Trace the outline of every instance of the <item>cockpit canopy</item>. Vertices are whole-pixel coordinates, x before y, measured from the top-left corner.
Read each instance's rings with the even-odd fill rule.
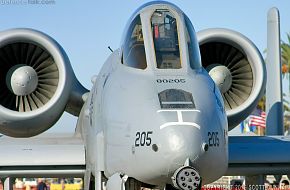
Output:
[[[156,2],[152,2],[141,7],[137,12],[125,32],[125,36],[122,45],[122,63],[127,66],[143,70],[150,66],[157,69],[180,69],[188,65],[192,69],[197,69],[201,68],[201,62],[199,48],[194,29],[188,17],[177,7],[169,3],[164,2],[160,3]]]
[[[170,11],[166,9],[160,10],[162,9],[156,9],[151,18],[151,26],[153,35],[153,39],[155,52],[157,67],[157,68],[162,69],[180,69],[181,67],[180,57],[179,44],[177,25],[176,19]]]
[[[138,14],[132,22],[129,28],[122,49],[123,47],[122,58],[122,63],[130,67],[141,69],[146,69],[147,65],[146,57],[145,52],[144,41],[140,16]]]

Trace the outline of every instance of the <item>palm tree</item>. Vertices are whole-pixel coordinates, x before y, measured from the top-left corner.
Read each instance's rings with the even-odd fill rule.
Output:
[[[283,75],[287,75],[288,80],[289,78],[289,73],[290,69],[289,71],[290,63],[290,33],[287,33],[287,35],[288,43],[287,43],[283,41],[282,40],[281,47],[281,52],[282,70]]]
[[[282,71],[283,77],[285,77],[286,75],[286,79],[288,79],[289,84],[288,91],[289,94],[290,90],[290,55],[290,33],[286,33],[288,42],[281,41],[281,53]],[[286,131],[289,130],[290,126],[289,117],[289,102],[288,102],[284,100],[284,111],[287,111],[283,113],[285,113],[284,122],[284,126]]]

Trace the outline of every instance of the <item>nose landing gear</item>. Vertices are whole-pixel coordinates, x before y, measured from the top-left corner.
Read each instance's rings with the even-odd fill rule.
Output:
[[[172,181],[175,188],[183,190],[200,190],[201,188],[201,178],[197,171],[192,167],[190,166],[184,166],[176,170],[172,178]]]

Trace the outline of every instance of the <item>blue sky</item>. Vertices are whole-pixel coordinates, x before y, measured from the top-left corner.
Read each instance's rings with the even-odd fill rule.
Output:
[[[108,0],[104,1],[89,0],[85,1],[79,0],[43,0],[46,1],[54,1],[54,4],[49,5],[45,4],[32,4],[34,0],[0,0],[0,31],[12,28],[17,28],[21,27],[37,29],[50,35],[62,45],[69,57],[73,68],[77,77],[81,83],[89,89],[91,88],[91,77],[97,74],[110,52],[106,47],[111,46],[113,50],[119,47],[124,28],[131,14],[140,6],[149,1],[145,0],[128,0],[116,1]],[[188,16],[191,20],[197,31],[208,28],[217,27],[229,28],[240,32],[245,35],[254,42],[262,52],[266,47],[266,43],[267,11],[274,6],[280,10],[281,24],[281,32],[282,40],[286,40],[286,33],[290,31],[290,0],[242,0],[238,1],[228,0],[221,0],[217,1],[211,0],[172,0],[171,2],[180,7]],[[49,131],[52,132],[62,132],[73,131],[76,123],[76,118],[66,115]]]

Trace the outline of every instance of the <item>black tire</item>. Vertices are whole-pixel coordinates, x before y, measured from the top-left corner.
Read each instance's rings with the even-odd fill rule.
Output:
[[[95,181],[93,180],[91,180],[89,186],[89,190],[95,190]]]
[[[167,184],[165,190],[178,190],[176,188],[169,184]],[[201,190],[202,186],[200,182],[199,188],[198,186],[197,190]]]
[[[164,189],[169,190],[175,190],[177,189],[170,184],[166,184],[166,188]]]
[[[128,190],[140,190],[141,188],[141,182],[140,182],[133,178],[128,178],[125,184],[125,189]]]

